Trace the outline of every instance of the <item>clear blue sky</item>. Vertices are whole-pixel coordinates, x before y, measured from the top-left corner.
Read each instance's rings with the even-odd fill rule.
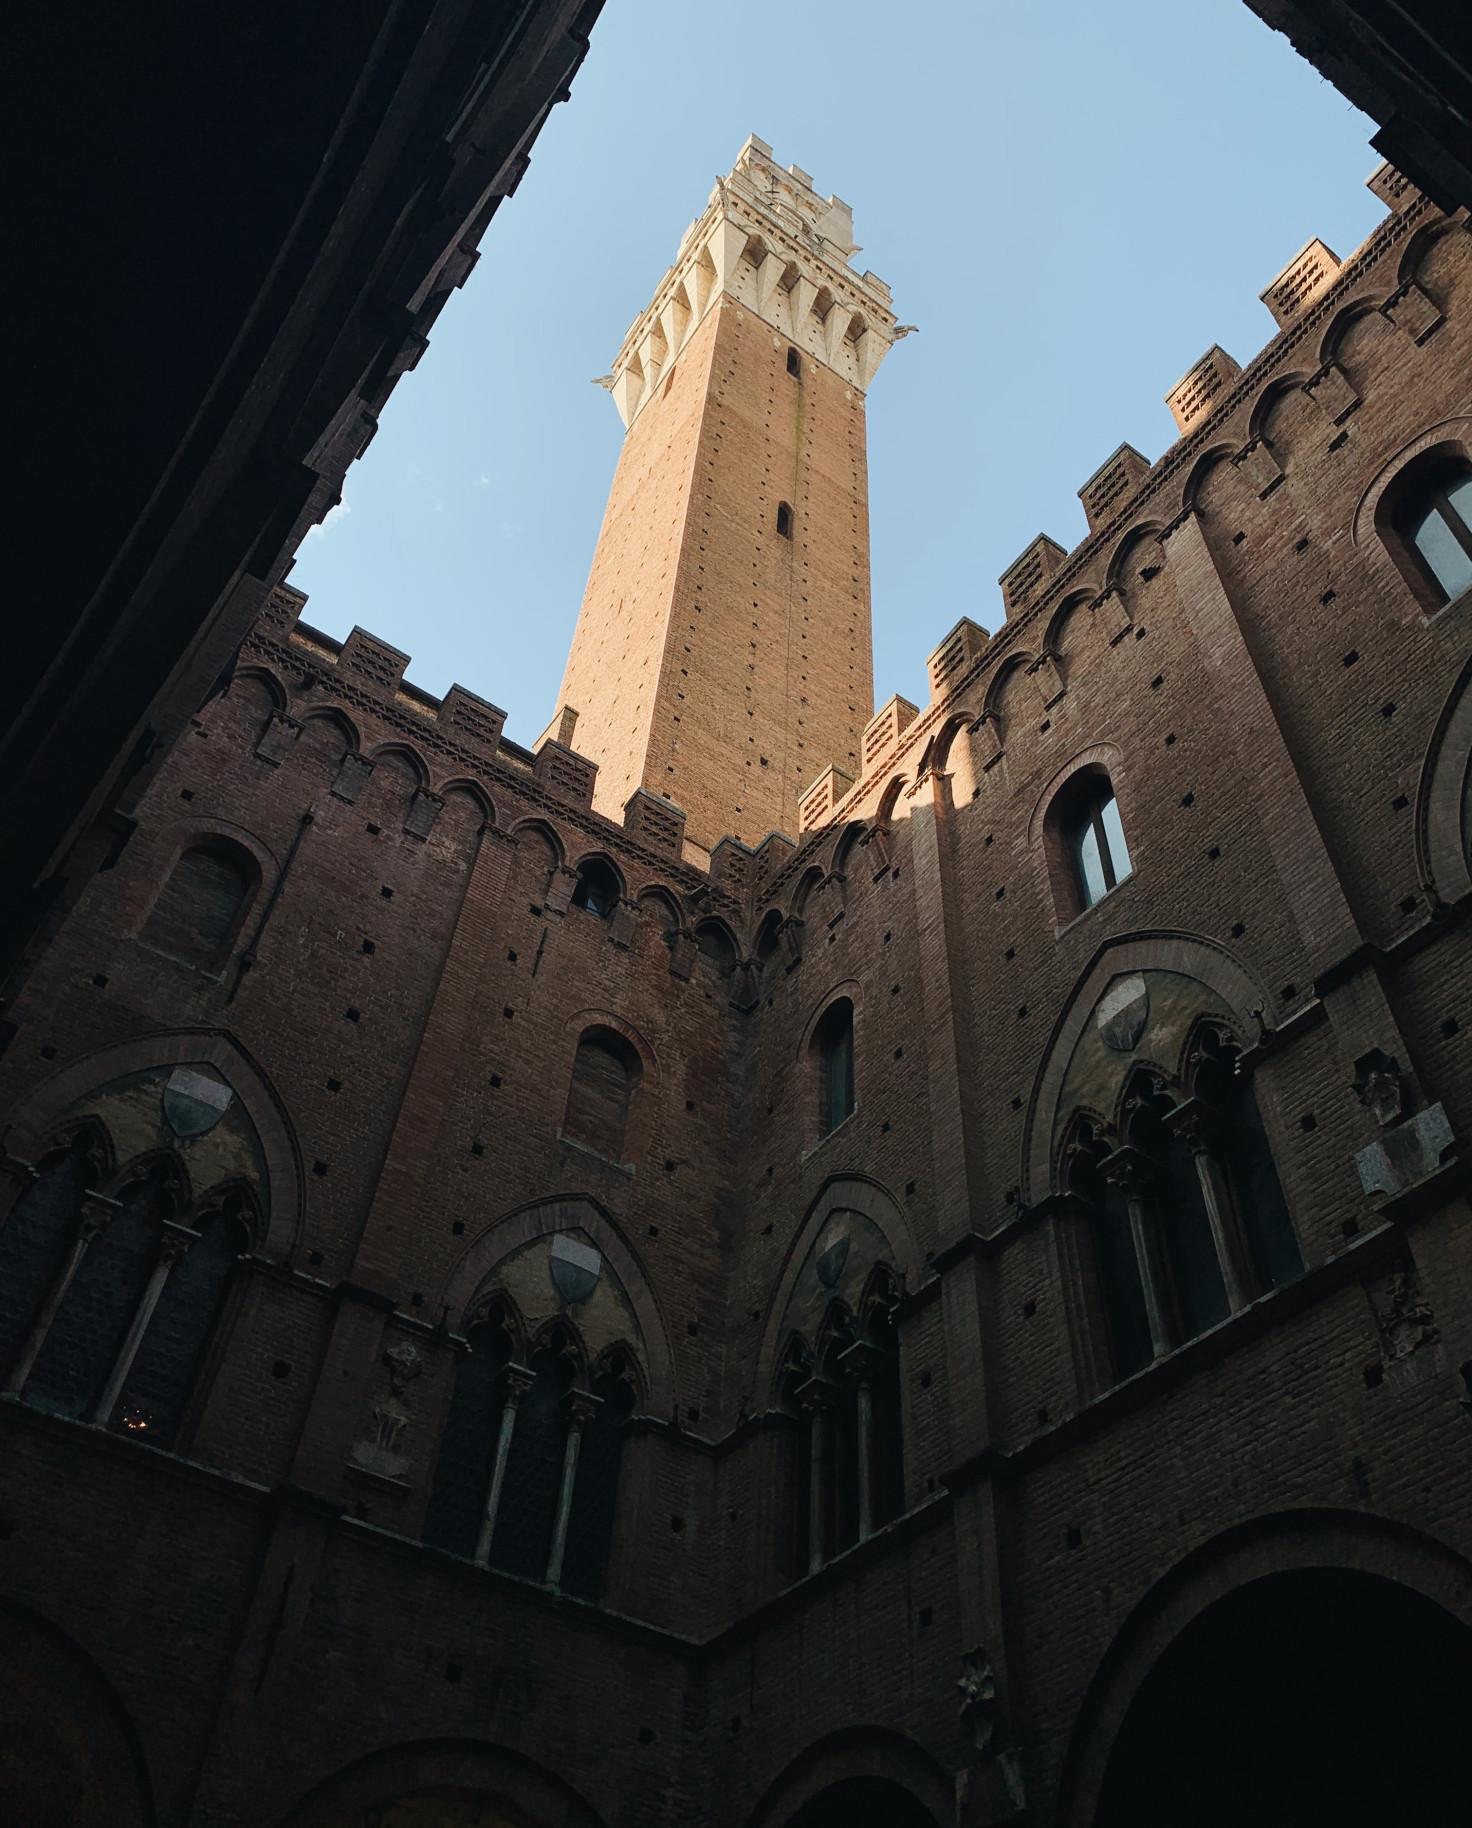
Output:
[[[1369,123],[1238,0],[936,0],[921,4],[608,0],[569,103],[553,111],[519,191],[491,223],[475,273],[444,310],[419,369],[399,382],[373,446],[347,477],[344,508],[306,542],[292,580],[311,595],[306,619],[342,638],[356,622],[413,655],[409,677],[437,695],[457,680],[509,711],[508,735],[529,743],[551,715],[623,430],[608,394],[594,386],[749,131],[853,205],[863,267],[891,283],[900,319],[921,328],[892,352],[869,393],[876,701],[896,691],[925,703],[925,657],[963,613],[992,628],[1002,619],[995,579],[1041,530],[1072,548],[1086,530],[1076,490],[1123,439],[1155,459],[1174,439],[1162,394],[1214,341],[1245,363],[1273,333],[1257,293],[1313,234],[1346,257],[1384,213],[1362,184],[1374,165]]]

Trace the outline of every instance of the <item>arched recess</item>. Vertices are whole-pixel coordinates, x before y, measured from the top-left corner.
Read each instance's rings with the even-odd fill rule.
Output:
[[[1063,644],[1069,627],[1077,613],[1086,608],[1100,593],[1101,587],[1091,586],[1069,592],[1055,611],[1049,623],[1044,643],[1044,650],[1062,655],[1064,652]]]
[[[831,1216],[840,1211],[859,1212],[879,1229],[887,1242],[896,1271],[912,1287],[918,1274],[919,1258],[913,1237],[898,1202],[880,1182],[864,1174],[838,1173],[824,1182],[794,1235],[771,1303],[758,1359],[756,1389],[768,1391],[776,1374],[777,1358],[785,1343],[786,1316],[795,1284]]]
[[[69,1828],[153,1828],[156,1818],[151,1782],[137,1731],[115,1691],[96,1664],[70,1637],[27,1608],[0,1602],[0,1719],[4,1724],[4,1756],[0,1758],[0,1819],[17,1825],[63,1823]]]
[[[303,713],[301,720],[303,728],[303,740],[339,756],[346,751],[361,753],[361,737],[356,725],[349,715],[338,706],[323,706]]]
[[[322,1781],[280,1820],[280,1828],[361,1828],[366,1821],[384,1828],[422,1828],[429,1819],[445,1828],[485,1828],[504,1819],[538,1828],[605,1828],[603,1819],[584,1798],[546,1768],[516,1752],[470,1739],[444,1738],[380,1750]]]
[[[263,1254],[276,1261],[288,1257],[300,1240],[302,1206],[302,1170],[296,1139],[282,1105],[261,1071],[230,1039],[220,1033],[186,1032],[145,1037],[82,1057],[43,1082],[13,1111],[3,1137],[6,1148],[24,1161],[35,1161],[46,1148],[52,1131],[65,1116],[81,1117],[88,1101],[117,1081],[161,1068],[211,1068],[227,1085],[253,1126],[266,1168]],[[126,1154],[141,1154],[143,1150],[129,1148]]]
[[[1348,303],[1334,315],[1326,327],[1320,342],[1318,354],[1320,368],[1338,360],[1340,347],[1347,333],[1355,323],[1367,316],[1379,315],[1380,300],[1362,295]]]
[[[468,1305],[498,1264],[521,1246],[542,1237],[579,1230],[587,1235],[613,1268],[637,1318],[648,1357],[649,1413],[668,1414],[673,1400],[673,1375],[668,1335],[658,1303],[637,1256],[614,1221],[598,1203],[586,1195],[571,1195],[533,1202],[494,1221],[468,1243],[438,1296],[451,1331],[461,1331]]]
[[[1402,251],[1397,272],[1398,280],[1401,285],[1420,278],[1433,247],[1446,236],[1456,232],[1462,226],[1453,219],[1442,218],[1423,225],[1411,236]]]
[[[157,834],[155,855],[166,860],[147,882],[146,897],[136,908],[132,930],[135,935],[145,924],[149,914],[185,850],[208,844],[211,838],[245,852],[255,863],[258,874],[253,890],[254,905],[259,906],[263,897],[269,896],[278,878],[280,866],[275,853],[253,832],[232,822],[213,818],[196,817],[176,820]]]
[[[970,725],[976,714],[974,710],[962,710],[949,716],[932,738],[927,751],[927,759],[920,771],[941,773],[947,770],[951,749],[956,737]]]
[[[232,677],[230,690],[231,694],[238,682],[253,682],[260,685],[270,700],[271,708],[280,712],[286,711],[289,704],[289,694],[279,676],[270,668],[257,664],[238,667]]]
[[[556,829],[545,819],[533,816],[518,820],[511,828],[511,836],[519,840],[526,834],[538,839],[546,846],[551,858],[551,868],[564,867],[566,862],[566,848]]]
[[[1157,546],[1163,523],[1154,520],[1132,525],[1118,540],[1105,570],[1103,589],[1119,589],[1128,597],[1128,572],[1134,554],[1141,545]]]
[[[1259,393],[1250,410],[1247,431],[1249,441],[1263,437],[1268,432],[1268,421],[1275,408],[1294,392],[1302,388],[1313,376],[1305,370],[1276,376]]]
[[[414,776],[417,787],[428,788],[431,773],[421,753],[410,744],[399,742],[389,742],[379,745],[370,752],[368,759],[375,766],[386,760],[399,762]]]
[[[919,1828],[924,1823],[947,1824],[955,1819],[955,1786],[953,1776],[911,1740],[893,1730],[876,1725],[850,1727],[819,1740],[792,1760],[768,1785],[748,1820],[748,1828],[806,1828],[807,1822],[824,1822],[823,1806],[843,1785],[847,1807],[834,1813],[831,1820],[852,1822],[855,1828]],[[866,1793],[879,1808],[866,1819],[861,1813]]]
[[[1016,681],[1033,666],[1038,656],[1030,652],[1014,652],[1005,658],[997,669],[986,691],[982,715],[994,717],[1002,713],[1006,697]]]
[[[433,790],[440,798],[448,800],[452,795],[459,795],[473,803],[479,810],[484,821],[494,826],[497,820],[495,806],[489,794],[480,782],[471,777],[455,776],[445,780]]]
[[[1201,455],[1191,467],[1182,489],[1181,508],[1184,515],[1196,512],[1199,506],[1202,489],[1211,474],[1218,465],[1237,456],[1237,447],[1229,444],[1219,444],[1213,446]]]
[[[1472,811],[1468,803],[1472,793],[1472,663],[1467,662],[1441,711],[1423,766],[1417,801],[1417,849],[1422,882],[1441,903],[1453,904],[1472,891],[1468,852]]]
[[[1472,1565],[1441,1542],[1388,1519],[1360,1512],[1317,1509],[1266,1514],[1209,1541],[1183,1560],[1154,1585],[1124,1621],[1091,1680],[1075,1722],[1063,1763],[1056,1819],[1061,1828],[1093,1828],[1110,1758],[1133,1705],[1160,1659],[1211,1608],[1270,1578],[1330,1571],[1371,1577],[1437,1608],[1460,1626],[1472,1629]]]
[[[1261,1012],[1269,1003],[1268,995],[1233,955],[1208,940],[1176,931],[1123,935],[1106,943],[1097,953],[1062,1010],[1042,1061],[1028,1113],[1023,1150],[1024,1200],[1031,1205],[1062,1189],[1055,1185],[1057,1158],[1055,1133],[1067,1074],[1080,1039],[1103,993],[1114,979],[1150,970],[1163,971],[1196,980],[1221,997],[1245,1037],[1255,1037],[1261,1027]]]

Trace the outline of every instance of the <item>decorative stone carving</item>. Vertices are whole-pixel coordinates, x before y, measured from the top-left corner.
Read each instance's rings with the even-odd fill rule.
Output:
[[[1401,1117],[1404,1105],[1404,1086],[1402,1072],[1398,1061],[1376,1047],[1356,1061],[1355,1094],[1360,1103],[1369,1109],[1382,1126],[1389,1125]]]
[[[962,1697],[959,1715],[978,1753],[985,1757],[993,1756],[1000,1727],[1000,1704],[993,1670],[985,1648],[977,1647],[961,1656],[963,1672],[956,1685]]]
[[[215,1076],[192,1067],[180,1066],[173,1071],[163,1090],[162,1101],[164,1115],[175,1134],[182,1139],[194,1139],[204,1136],[215,1127],[231,1104],[233,1095],[229,1087]]]
[[[355,803],[372,773],[373,764],[354,751],[347,751],[342,757],[331,791],[334,796],[350,803]]]
[[[1096,1009],[1095,1022],[1102,1039],[1112,1051],[1127,1054],[1135,1050],[1148,1025],[1150,1014],[1149,992],[1144,978],[1138,974],[1114,980],[1105,991]]]
[[[565,1234],[558,1234],[552,1241],[549,1259],[549,1271],[552,1283],[560,1299],[569,1305],[581,1304],[592,1295],[599,1281],[603,1264],[602,1256],[594,1246]]]
[[[1426,1179],[1440,1167],[1455,1138],[1443,1106],[1438,1102],[1385,1132],[1382,1138],[1358,1152],[1356,1162],[1365,1194],[1397,1194]]]
[[[1407,1358],[1425,1347],[1433,1345],[1441,1338],[1433,1313],[1410,1270],[1400,1269],[1391,1274],[1383,1283],[1369,1291],[1385,1359],[1390,1362]]]
[[[396,1341],[385,1350],[383,1360],[389,1371],[391,1386],[396,1395],[403,1395],[413,1381],[422,1374],[423,1366],[420,1352],[410,1341]]]

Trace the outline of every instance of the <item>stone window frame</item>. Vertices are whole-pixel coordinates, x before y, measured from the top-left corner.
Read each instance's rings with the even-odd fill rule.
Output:
[[[1352,542],[1384,589],[1386,602],[1411,602],[1423,623],[1429,623],[1459,605],[1466,607],[1470,594],[1466,591],[1450,601],[1445,600],[1418,554],[1414,553],[1395,525],[1404,496],[1413,485],[1414,473],[1442,462],[1460,460],[1472,465],[1472,418],[1462,417],[1442,421],[1418,434],[1383,464],[1361,497],[1350,522]]]
[[[836,1137],[849,1131],[849,1126],[861,1107],[859,1093],[861,1042],[862,988],[857,980],[846,980],[830,987],[811,1011],[802,1033],[797,1052],[797,1089],[801,1112],[802,1157],[804,1161]],[[840,1124],[825,1132],[820,1130],[820,1105],[821,1065],[817,1040],[818,1029],[830,1009],[841,1000],[847,1000],[852,1008],[854,1100],[848,1115]]]
[[[124,939],[214,981],[223,982],[240,950],[253,911],[267,904],[280,872],[275,857],[253,833],[228,821],[198,818],[176,822],[158,836],[164,867],[153,870],[133,918],[123,932]],[[213,965],[198,964],[158,946],[144,936],[151,915],[183,856],[192,849],[209,848],[213,838],[221,848],[229,847],[244,853],[254,865],[255,879],[238,907],[227,939]]]
[[[1028,825],[1028,846],[1032,855],[1043,906],[1051,910],[1055,940],[1059,940],[1079,922],[1112,903],[1118,891],[1140,874],[1147,847],[1141,842],[1133,780],[1122,750],[1114,743],[1103,740],[1075,753],[1051,778],[1036,803]],[[1062,827],[1068,800],[1081,775],[1102,775],[1109,783],[1118,807],[1131,865],[1130,871],[1093,903],[1082,905],[1073,859]]]

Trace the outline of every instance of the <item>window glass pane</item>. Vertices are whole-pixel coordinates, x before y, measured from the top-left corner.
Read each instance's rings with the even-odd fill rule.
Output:
[[[1084,906],[1091,906],[1105,894],[1106,886],[1095,823],[1091,819],[1084,829],[1078,844],[1077,856]]]
[[[1122,880],[1131,873],[1132,868],[1115,797],[1111,795],[1101,807],[1101,818],[1116,883]]]
[[[1451,483],[1446,490],[1448,499],[1465,527],[1472,531],[1472,471]]]
[[[1412,540],[1448,598],[1455,597],[1472,584],[1472,561],[1455,536],[1439,508],[1432,508],[1412,531]]]

